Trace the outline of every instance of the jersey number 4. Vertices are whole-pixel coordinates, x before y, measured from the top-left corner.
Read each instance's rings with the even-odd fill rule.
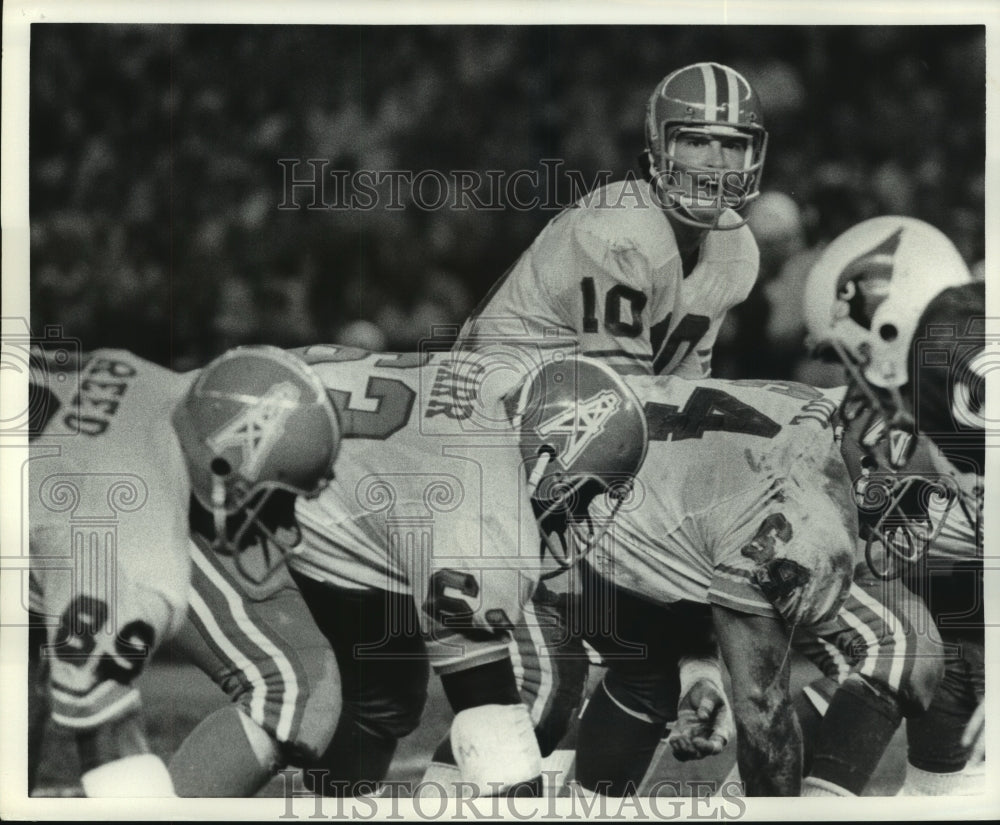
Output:
[[[649,402],[645,404],[650,439],[654,441],[675,441],[702,437],[706,431],[730,432],[772,438],[780,432],[782,426],[763,413],[720,389],[697,387],[681,409],[676,405]]]

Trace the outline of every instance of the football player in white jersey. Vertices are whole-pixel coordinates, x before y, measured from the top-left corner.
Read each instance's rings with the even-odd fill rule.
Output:
[[[456,347],[494,352],[497,359],[543,358],[546,351],[577,342],[581,354],[602,359],[621,374],[676,374],[694,378],[710,375],[713,346],[727,311],[746,298],[757,279],[760,253],[740,211],[757,197],[768,142],[760,100],[745,78],[729,67],[705,61],[680,68],[665,76],[650,95],[645,112],[645,179],[630,178],[595,190],[555,217],[493,287],[461,329]],[[557,699],[542,713],[541,724],[553,745],[566,733],[570,712],[579,701],[588,660],[577,638],[563,633],[567,645],[547,654],[544,647],[526,661],[524,699],[534,705],[538,667],[552,671],[563,687]],[[561,578],[537,590],[535,608],[558,624],[573,597]]]
[[[648,101],[645,129],[649,180],[630,179],[598,188],[555,217],[492,289],[460,331],[459,346],[474,348],[494,343],[527,341],[543,347],[555,337],[579,341],[583,354],[604,359],[621,373],[672,373],[690,377],[708,376],[713,346],[727,310],[746,299],[757,278],[759,255],[753,236],[738,211],[758,196],[767,140],[759,98],[744,77],[729,67],[707,62],[682,67],[662,79]]]
[[[985,378],[989,353],[984,335],[984,286],[974,282],[958,251],[942,233],[924,222],[890,215],[862,222],[841,235],[826,249],[810,274],[804,307],[811,339],[843,363],[850,381],[841,412],[848,422],[844,446],[854,446],[856,479],[869,559],[876,573],[913,592],[925,602],[945,644],[936,654],[944,660],[945,676],[927,713],[907,720],[908,763],[904,794],[957,794],[982,790],[981,766],[967,764],[979,721],[984,690],[982,556],[982,507],[985,431]],[[816,760],[827,759],[828,765],[844,761],[844,730],[865,729],[866,720],[853,713],[836,713],[837,721],[816,744]],[[877,761],[893,731],[867,743]]]
[[[623,505],[601,543],[581,567],[585,637],[603,656],[609,672],[586,706],[578,738],[577,778],[586,788],[616,796],[636,792],[677,697],[677,645],[714,626],[733,685],[732,703],[738,729],[738,764],[748,795],[797,795],[801,790],[800,732],[787,689],[791,633],[806,632],[843,651],[853,664],[860,691],[916,709],[928,704],[939,673],[920,656],[924,642],[904,611],[888,612],[873,592],[852,583],[856,552],[857,519],[850,482],[834,433],[833,417],[838,405],[817,389],[789,382],[685,380],[674,377],[627,377],[626,382],[643,403],[649,427],[650,453],[636,480],[633,497]]]
[[[30,389],[34,418],[28,472],[29,537],[36,610],[48,626],[48,642],[40,652],[47,670],[52,720],[76,733],[84,792],[89,796],[170,796],[175,792],[167,770],[145,741],[138,693],[132,683],[154,650],[184,621],[189,583],[189,543],[192,524],[216,550],[230,553],[251,543],[288,543],[294,536],[294,499],[316,495],[329,478],[339,441],[336,416],[319,380],[303,363],[274,348],[250,347],[230,351],[197,373],[177,374],[121,350],[95,350],[78,366],[62,372],[39,356]]]
[[[428,660],[440,676],[456,716],[451,735],[462,781],[474,783],[483,794],[537,791],[540,753],[529,712],[519,697],[510,656],[509,636],[533,590],[542,565],[539,536],[531,501],[555,499],[554,484],[582,508],[616,482],[628,483],[645,454],[644,418],[619,377],[605,365],[567,358],[541,369],[528,385],[541,395],[520,413],[525,426],[515,430],[501,394],[484,392],[482,361],[443,354],[383,354],[342,347],[314,346],[295,351],[321,378],[338,414],[343,438],[334,485],[296,512],[304,540],[284,560],[318,627],[337,654],[343,693],[341,719],[325,754],[289,754],[277,720],[297,721],[308,703],[309,684],[281,677],[278,663],[304,660],[299,634],[280,627],[281,613],[268,607],[267,582],[288,574],[283,568],[238,556],[235,567],[217,568],[213,576],[247,606],[240,624],[223,615],[216,627],[198,626],[203,642],[197,662],[231,694],[257,726],[256,740],[271,739],[260,761],[228,759],[247,767],[244,792],[252,792],[283,759],[304,766],[307,787],[330,796],[373,793],[388,769],[398,740],[416,727],[425,701]],[[574,446],[540,465],[537,445],[523,434],[558,416],[582,420]],[[170,766],[191,794],[221,792],[193,775],[213,748],[205,736],[185,744]],[[264,656],[258,650],[262,637],[273,646]],[[238,653],[224,656],[223,641]],[[319,741],[306,733],[298,741]]]

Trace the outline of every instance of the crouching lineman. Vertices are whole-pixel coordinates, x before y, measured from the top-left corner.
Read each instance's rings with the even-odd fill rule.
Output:
[[[690,382],[674,377],[633,377],[625,381],[643,404],[649,429],[650,453],[635,483],[633,499],[623,505],[597,550],[580,567],[586,623],[582,632],[609,665],[607,675],[588,703],[578,735],[577,778],[585,788],[614,796],[634,793],[646,771],[681,685],[676,666],[678,640],[713,624],[733,685],[732,702],[738,733],[737,761],[748,795],[799,795],[802,781],[801,734],[788,690],[791,632],[806,631],[843,650],[857,664],[851,686],[867,700],[892,702],[901,696],[915,708],[928,703],[941,672],[919,654],[926,641],[908,623],[908,611],[888,612],[872,591],[852,583],[858,525],[849,477],[832,432],[836,403],[814,388],[792,383],[709,380]]]
[[[192,530],[223,553],[255,543],[282,544],[293,538],[295,496],[314,496],[327,483],[339,443],[336,417],[319,379],[300,361],[275,348],[249,347],[232,350],[196,374],[177,374],[119,350],[97,350],[69,373],[41,368],[30,389],[36,428],[32,433],[28,474],[31,571],[41,599],[39,610],[50,624],[44,652],[53,721],[74,731],[86,796],[173,796],[175,791],[165,766],[149,749],[141,720],[140,698],[133,682],[157,646],[177,630],[184,618],[189,582],[189,535]]]
[[[526,472],[538,463],[537,449],[524,448],[500,397],[480,398],[477,373],[464,373],[452,356],[381,354],[340,347],[316,346],[296,351],[320,376],[337,411],[344,440],[337,464],[337,480],[322,496],[296,512],[304,540],[285,560],[314,620],[336,652],[343,686],[343,708],[336,732],[324,755],[301,763],[307,787],[330,796],[373,792],[388,770],[398,740],[416,727],[425,702],[429,660],[440,677],[455,715],[451,737],[462,780],[483,795],[538,792],[540,780],[540,752],[529,714],[519,695],[509,654],[510,633],[533,592],[540,566],[539,541]],[[557,375],[541,370],[533,380],[551,388],[537,412],[573,416],[579,391],[601,407],[600,426],[582,425],[574,446],[530,482],[547,490],[556,472],[571,491],[579,490],[578,506],[632,478],[646,453],[642,411],[614,373],[597,364],[569,359]],[[248,707],[264,701],[267,685],[237,668],[229,670],[233,697]],[[615,465],[599,476],[591,472],[594,439],[604,441],[602,455],[615,456]],[[273,699],[291,715],[302,695],[277,681]],[[282,656],[296,657],[294,633],[277,640]],[[260,579],[267,571],[251,568],[237,556],[239,576]],[[269,628],[242,627],[245,644]],[[275,740],[274,721],[264,718],[259,731]],[[173,759],[171,771],[192,773]],[[191,764],[196,749],[181,748]],[[269,614],[258,609],[252,618],[263,621]]]
[[[983,283],[973,281],[958,251],[939,230],[911,218],[890,216],[868,220],[848,230],[829,245],[808,277],[805,311],[811,339],[842,362],[850,379],[841,412],[846,421],[845,448],[851,448],[868,557],[875,574],[885,579],[886,595],[924,601],[945,644],[932,652],[944,665],[944,677],[927,712],[907,719],[908,763],[904,794],[959,794],[982,791],[982,764],[967,764],[984,693],[982,554],[982,502],[985,437],[985,307]],[[859,793],[891,739],[896,726],[872,725],[870,717],[840,707],[833,701],[816,745],[813,771],[838,775],[839,792]],[[814,696],[823,690],[819,684],[810,686]],[[859,760],[859,742],[868,753]]]

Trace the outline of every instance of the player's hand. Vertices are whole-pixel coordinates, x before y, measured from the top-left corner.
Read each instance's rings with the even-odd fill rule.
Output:
[[[962,736],[961,742],[964,747],[972,747],[968,757],[968,764],[972,765],[985,759],[985,706],[983,701],[981,700],[969,721]]]
[[[695,682],[680,701],[678,707],[678,717],[667,740],[676,759],[683,761],[700,759],[720,753],[736,732],[731,709],[723,691],[714,681],[704,678]]]

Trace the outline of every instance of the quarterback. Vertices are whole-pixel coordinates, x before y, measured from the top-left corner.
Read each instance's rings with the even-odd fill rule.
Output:
[[[34,417],[28,473],[29,534],[35,611],[48,626],[48,642],[41,652],[47,672],[52,720],[76,733],[84,792],[89,796],[170,796],[175,792],[165,766],[149,749],[141,724],[140,699],[133,681],[158,645],[178,630],[184,620],[189,586],[189,545],[192,522],[215,549],[226,553],[253,543],[287,543],[292,537],[294,497],[315,495],[328,480],[338,446],[337,419],[318,379],[300,362],[274,348],[250,347],[230,351],[197,373],[177,374],[119,350],[97,350],[65,371],[39,354],[30,390]]]
[[[743,76],[722,64],[703,62],[679,68],[666,76],[652,92],[645,109],[644,179],[628,179],[597,189],[554,218],[493,287],[462,328],[455,348],[495,353],[497,360],[544,359],[554,349],[574,343],[583,355],[601,359],[621,374],[676,374],[696,379],[710,374],[713,346],[728,310],[746,298],[758,277],[759,253],[751,232],[738,212],[757,197],[768,142],[759,97]],[[566,732],[569,712],[579,702],[588,660],[578,637],[562,630],[565,642],[556,652],[526,659],[523,695],[531,702],[539,666],[558,674],[563,691],[540,718],[546,739],[556,744]],[[575,595],[568,590],[565,576],[538,590],[534,607],[562,625]]]
[[[738,211],[758,196],[767,139],[760,102],[743,75],[717,63],[697,63],[671,72],[655,89],[647,106],[645,127],[648,180],[629,179],[594,190],[555,218],[494,286],[462,328],[458,346],[476,348],[492,343],[517,344],[526,340],[538,345],[560,338],[579,341],[582,354],[605,360],[619,372],[708,376],[713,346],[727,310],[745,299],[756,281],[759,261],[758,247]]]

